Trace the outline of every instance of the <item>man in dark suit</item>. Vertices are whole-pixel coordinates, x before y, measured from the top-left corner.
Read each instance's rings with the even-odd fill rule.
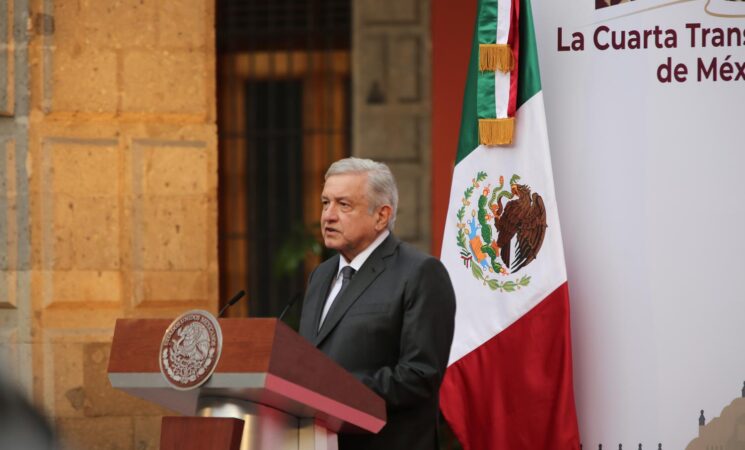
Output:
[[[386,400],[388,424],[376,435],[339,435],[339,450],[432,450],[437,448],[438,392],[447,363],[453,335],[455,306],[454,292],[447,272],[439,260],[420,252],[391,234],[395,220],[398,196],[395,180],[386,165],[369,160],[349,158],[334,162],[327,172],[322,198],[321,228],[325,246],[340,253],[321,264],[310,275],[300,323],[299,333]]]

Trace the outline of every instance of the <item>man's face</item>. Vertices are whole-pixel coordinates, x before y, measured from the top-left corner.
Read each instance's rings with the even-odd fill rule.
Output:
[[[322,203],[321,228],[325,246],[338,251],[349,261],[371,244],[380,233],[386,228],[390,207],[384,206],[371,212],[367,191],[367,173],[349,173],[331,176],[326,180],[322,194]]]

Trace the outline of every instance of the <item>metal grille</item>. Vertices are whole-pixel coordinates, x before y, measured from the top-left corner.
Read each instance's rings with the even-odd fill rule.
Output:
[[[244,0],[217,0],[218,83],[219,195],[220,292],[223,300],[244,287],[248,292],[248,303],[233,309],[229,315],[276,316],[290,299],[304,288],[307,272],[319,262],[318,256],[303,254],[305,242],[320,217],[320,195],[325,170],[331,162],[349,154],[350,76],[350,1]],[[302,264],[279,275],[276,269],[299,258]],[[299,310],[296,306],[288,317],[290,324],[297,321]]]

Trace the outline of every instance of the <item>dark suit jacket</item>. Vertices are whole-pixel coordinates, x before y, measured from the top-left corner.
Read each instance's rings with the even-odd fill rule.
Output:
[[[437,448],[438,392],[447,363],[454,330],[455,297],[448,274],[441,262],[390,235],[370,256],[353,278],[341,296],[336,298],[320,330],[318,326],[322,309],[339,266],[339,254],[319,265],[310,276],[300,323],[300,334],[386,400],[388,422],[378,435],[339,435],[339,450],[381,449],[386,450],[432,450]]]

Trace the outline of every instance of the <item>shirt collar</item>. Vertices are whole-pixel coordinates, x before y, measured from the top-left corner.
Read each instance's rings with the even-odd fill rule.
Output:
[[[347,266],[351,266],[356,272],[359,271],[362,266],[376,248],[380,246],[386,238],[390,235],[390,231],[387,229],[377,237],[366,249],[361,252],[350,262],[346,261],[343,255],[340,254],[339,265],[337,272],[337,276],[343,267]]]

